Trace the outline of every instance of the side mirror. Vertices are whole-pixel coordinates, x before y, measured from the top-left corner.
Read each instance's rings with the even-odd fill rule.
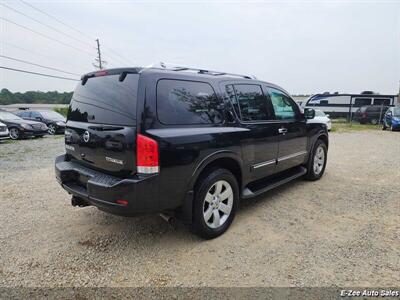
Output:
[[[304,115],[305,119],[313,119],[315,116],[315,110],[310,108],[305,108],[304,111]]]

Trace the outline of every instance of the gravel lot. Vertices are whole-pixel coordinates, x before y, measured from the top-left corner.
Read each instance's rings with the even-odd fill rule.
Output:
[[[363,132],[332,133],[326,175],[317,183],[298,180],[255,199],[245,201],[228,233],[215,240],[204,241],[191,234],[183,225],[171,226],[157,216],[127,218],[109,215],[91,207],[74,209],[70,204],[70,197],[63,191],[54,178],[53,161],[56,155],[63,153],[63,138],[59,137],[0,143],[0,286],[33,286],[37,287],[78,286],[301,286],[397,286],[400,281],[400,207],[399,199],[400,167],[400,133],[364,130]]]

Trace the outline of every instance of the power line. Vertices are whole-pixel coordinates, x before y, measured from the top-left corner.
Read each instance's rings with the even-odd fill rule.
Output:
[[[14,48],[28,53],[37,55],[52,61],[56,61],[59,62],[59,59],[53,56],[48,56],[41,53],[32,49],[28,49],[8,42],[2,41],[0,41],[0,45],[2,44],[13,47]],[[77,66],[76,62],[74,61],[71,62],[76,64],[74,65]],[[81,64],[80,67],[82,67]],[[4,51],[3,52],[4,54]]]
[[[75,47],[63,42],[56,39],[47,35],[34,30],[29,28],[25,26],[12,21],[3,17],[0,17],[0,19],[1,19],[14,25],[39,35],[53,41],[76,50],[90,55],[91,56],[93,56],[93,54],[89,52]]]
[[[90,39],[94,39],[93,38],[81,31],[71,26],[70,26],[57,18],[36,7],[29,3],[23,0],[20,0],[22,3],[43,14],[54,20],[63,25],[73,30]]]
[[[7,56],[3,55],[0,54],[0,57],[15,61],[20,62],[31,65],[37,66],[43,68],[48,69],[59,72],[65,73],[67,74],[80,76],[80,74],[70,72],[62,70],[55,68],[42,65],[38,64],[23,60]]]
[[[3,3],[0,3],[0,5],[1,5],[27,18],[50,29],[66,36],[74,40],[87,45],[93,48],[93,45],[85,41],[83,41],[69,34],[57,29],[38,20],[30,16],[11,7]]]
[[[82,31],[73,27],[69,25],[57,18],[44,11],[29,3],[23,0],[20,0],[20,2],[41,13],[52,19],[66,27],[78,33],[87,38],[95,40],[95,39]],[[119,54],[115,51],[108,47],[102,46],[105,48],[114,53],[114,57],[117,56],[121,58],[124,62],[125,63],[132,64],[131,62]]]
[[[80,81],[77,79],[70,78],[58,76],[47,74],[42,73],[34,72],[18,69],[1,66],[0,67],[2,69],[4,69],[19,72],[31,74],[41,76],[49,77],[54,78],[67,80],[74,81]]]

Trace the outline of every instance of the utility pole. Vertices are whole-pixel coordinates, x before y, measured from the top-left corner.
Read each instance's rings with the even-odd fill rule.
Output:
[[[96,63],[93,63],[94,68],[103,69],[103,66],[107,64],[107,62],[102,60],[101,55],[100,44],[99,39],[96,39],[97,47],[97,54],[98,54],[97,58],[95,58]]]

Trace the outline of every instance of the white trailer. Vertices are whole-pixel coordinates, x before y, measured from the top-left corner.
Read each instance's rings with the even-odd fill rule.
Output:
[[[333,94],[326,93],[322,94],[317,94],[313,95],[305,101],[304,107],[318,109],[323,111],[327,114],[334,118],[343,117],[347,118],[353,114],[362,106],[368,105],[391,106],[396,105],[397,101],[397,95],[364,94],[341,94],[337,93]]]

